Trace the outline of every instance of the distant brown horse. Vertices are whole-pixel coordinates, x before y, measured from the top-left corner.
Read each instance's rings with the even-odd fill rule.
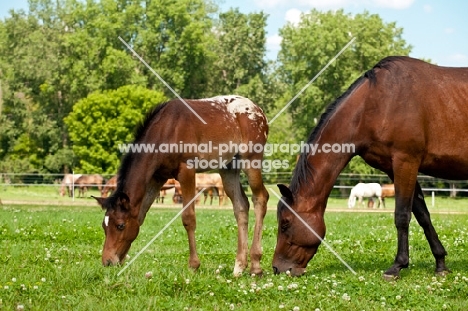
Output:
[[[195,177],[196,191],[199,191],[203,189],[204,200],[203,204],[207,204],[206,203],[208,196],[210,197],[210,205],[212,205],[213,198],[215,192],[218,196],[219,200],[219,205],[222,205],[225,194],[221,176],[217,173],[197,173]],[[182,193],[180,185],[176,180],[175,182],[175,190],[173,198],[173,203],[182,203]],[[194,203],[198,203],[200,201],[199,197]]]
[[[206,189],[204,195],[204,204],[206,204],[207,198],[210,195],[210,205],[212,205],[213,197],[215,192],[217,193],[219,201],[219,205],[222,205],[225,197],[224,189],[221,176],[217,173],[201,173],[196,175],[196,187],[198,190],[204,188]]]
[[[182,214],[182,222],[187,232],[190,252],[189,266],[196,270],[200,264],[196,249],[195,233],[196,223],[193,199],[195,195],[195,173],[218,168],[226,193],[233,203],[234,212],[238,228],[238,241],[237,254],[234,267],[234,275],[240,275],[248,266],[248,219],[249,203],[240,182],[240,169],[246,174],[252,193],[256,220],[252,245],[250,251],[251,264],[250,273],[261,274],[260,260],[262,255],[261,240],[263,221],[266,212],[268,193],[262,182],[262,170],[263,148],[244,148],[248,146],[263,146],[266,142],[268,131],[267,121],[261,109],[248,99],[238,96],[219,96],[219,97],[197,100],[173,100],[158,106],[148,115],[144,123],[137,132],[134,144],[153,144],[157,146],[170,146],[177,147],[183,144],[191,148],[180,150],[173,148],[172,152],[127,153],[120,166],[117,190],[108,199],[96,198],[105,211],[103,226],[106,236],[102,257],[102,264],[107,265],[122,263],[144,220],[148,210],[161,188],[168,179],[175,178],[180,182],[185,209]],[[205,148],[210,145],[217,147],[223,146],[224,151]],[[197,116],[203,119],[205,125]]]
[[[86,192],[88,189],[88,187],[93,187],[93,186],[97,187],[99,191],[101,191],[103,182],[104,180],[102,176],[98,174],[93,174],[89,175],[83,175],[75,181],[75,187],[79,187],[79,193],[78,197],[84,197]]]
[[[289,271],[293,275],[300,275],[315,254],[325,234],[324,214],[328,197],[338,176],[352,157],[359,155],[371,166],[385,172],[394,183],[395,191],[395,222],[398,237],[397,252],[393,265],[384,272],[384,278],[391,279],[398,277],[401,269],[409,266],[408,230],[412,212],[425,233],[435,260],[435,272],[442,275],[448,272],[445,262],[446,253],[432,224],[422,191],[417,179],[418,172],[440,178],[454,179],[468,179],[468,145],[463,138],[468,128],[468,68],[455,68],[441,67],[407,57],[390,57],[384,59],[355,82],[343,95],[330,105],[309,137],[308,143],[328,149],[333,145],[335,152],[303,152],[294,171],[290,187],[279,185],[283,197],[277,208],[278,230],[277,242],[272,265],[275,273]],[[288,207],[288,206],[307,223],[307,228]]]
[[[76,180],[82,176],[81,174],[65,174],[63,179],[62,180],[60,191],[60,194],[62,197],[66,195],[64,194],[67,192],[69,197],[71,197],[73,194],[74,186],[73,186]]]
[[[395,195],[395,191],[394,184],[383,184],[382,187],[382,201],[384,209],[385,207],[385,198],[390,197],[394,197]]]
[[[115,191],[117,187],[117,175],[115,175],[109,179],[104,186],[103,188],[102,186],[101,195],[105,199],[108,195],[110,191],[111,193]]]
[[[159,195],[156,198],[156,202],[159,203],[164,203],[164,199],[166,194],[166,191],[172,189],[173,187],[174,189],[176,185],[174,184],[176,183],[175,179],[170,179],[161,187]]]

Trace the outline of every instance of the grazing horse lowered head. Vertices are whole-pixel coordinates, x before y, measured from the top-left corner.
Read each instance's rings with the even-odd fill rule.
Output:
[[[111,193],[116,190],[117,186],[117,175],[114,175],[114,176],[110,178],[102,188],[101,193],[101,197],[106,198],[108,195],[110,191]]]
[[[383,206],[382,195],[382,189],[379,183],[359,183],[352,188],[350,194],[348,202],[348,208],[353,208],[356,203],[356,198],[358,198],[358,205],[364,205],[363,198],[370,198],[377,197],[379,200],[379,206]]]
[[[431,176],[453,180],[468,179],[468,144],[462,139],[468,127],[468,68],[457,68],[441,67],[407,57],[389,57],[384,59],[355,82],[343,95],[330,105],[308,139],[308,143],[320,146],[336,144],[355,147],[336,153],[302,153],[294,172],[290,186],[281,185],[280,190],[283,197],[278,204],[277,216],[278,222],[278,235],[272,266],[275,273],[290,271],[292,275],[299,275],[303,273],[308,263],[314,256],[325,234],[324,215],[328,197],[339,174],[355,155],[361,156],[367,164],[386,173],[393,182],[395,190],[395,224],[397,231],[397,253],[393,263],[384,273],[385,279],[393,279],[399,276],[400,270],[409,265],[409,225],[412,212],[424,232],[435,260],[435,272],[442,275],[448,272],[445,262],[446,252],[433,226],[417,177],[419,172]],[[295,215],[300,216],[308,225],[303,224]]]
[[[148,116],[137,132],[134,144],[152,144],[158,146],[174,146],[171,152],[129,153],[124,156],[118,173],[119,177],[116,191],[108,198],[96,198],[106,213],[102,226],[106,235],[102,256],[103,265],[110,265],[122,263],[136,237],[150,207],[161,188],[168,179],[173,178],[179,180],[183,196],[184,209],[181,216],[183,225],[187,232],[189,245],[189,266],[194,269],[199,268],[200,262],[197,252],[195,235],[196,222],[193,198],[196,194],[195,173],[215,169],[211,165],[219,169],[226,194],[231,199],[238,228],[238,245],[233,275],[240,275],[248,266],[248,221],[249,203],[240,182],[240,170],[246,174],[252,193],[255,216],[255,224],[253,240],[250,250],[250,273],[261,274],[260,260],[262,256],[261,240],[263,223],[269,194],[263,184],[262,175],[263,147],[266,142],[268,131],[267,121],[261,109],[250,100],[240,96],[220,96],[212,98],[196,100],[172,100],[156,107]],[[262,146],[262,152],[242,147],[250,144]],[[206,148],[210,144],[215,147],[210,150]],[[197,115],[201,117],[206,123],[201,122]]]

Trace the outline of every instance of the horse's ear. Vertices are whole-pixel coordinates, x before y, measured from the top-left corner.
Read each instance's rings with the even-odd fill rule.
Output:
[[[290,189],[286,185],[282,184],[277,184],[278,187],[282,196],[286,198],[292,202],[293,200],[293,195]]]
[[[128,196],[124,193],[119,193],[118,197],[117,197],[121,207],[125,208],[126,209],[130,209],[130,200]]]
[[[105,210],[104,206],[104,202],[106,199],[107,198],[100,197],[90,196],[95,199],[96,199],[96,200],[103,210],[104,208]]]

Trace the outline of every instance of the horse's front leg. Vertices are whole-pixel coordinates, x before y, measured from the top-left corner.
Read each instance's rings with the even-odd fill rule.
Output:
[[[385,207],[384,204],[383,200],[381,196],[378,196],[379,204],[378,208],[384,208]]]
[[[231,200],[233,204],[233,208],[238,227],[238,243],[236,259],[233,272],[234,276],[240,276],[247,267],[248,263],[248,219],[249,205],[248,200],[240,184],[239,170],[233,169],[228,169],[224,170],[220,170],[220,173],[225,191],[227,195]]]
[[[195,206],[193,199],[195,195],[195,171],[192,169],[186,169],[185,164],[181,164],[184,165],[179,169],[178,180],[180,182],[181,190],[183,194],[183,206],[184,210],[181,215],[183,224],[188,236],[189,250],[189,267],[195,270],[200,266],[200,261],[197,253],[196,246],[195,232],[196,226],[196,218],[194,206]]]
[[[419,165],[408,161],[398,161],[398,159],[394,161],[394,165],[395,197],[395,209],[394,220],[397,231],[397,253],[393,265],[386,271],[384,273],[383,277],[388,280],[391,280],[399,277],[399,273],[402,268],[407,268],[409,264],[409,242],[408,237],[409,225],[411,218],[411,213],[417,176],[417,172]]]
[[[363,200],[363,196],[360,196],[358,199],[358,207],[360,206],[365,207],[365,204]]]

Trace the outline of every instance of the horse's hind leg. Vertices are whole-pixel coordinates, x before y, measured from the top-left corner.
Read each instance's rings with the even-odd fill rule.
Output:
[[[178,179],[180,183],[181,188],[184,209],[181,216],[183,225],[187,232],[189,245],[189,267],[195,270],[200,266],[200,261],[197,252],[196,247],[196,243],[195,234],[196,224],[195,205],[193,199],[195,195],[195,172],[184,167],[179,169]]]
[[[233,272],[234,276],[240,276],[246,268],[248,264],[247,254],[248,252],[248,223],[249,203],[240,183],[239,170],[235,169],[227,169],[225,170],[220,170],[225,191],[228,197],[232,200],[234,213],[238,227],[238,244],[235,264]]]
[[[423,228],[424,232],[436,261],[436,268],[435,270],[436,274],[444,275],[450,271],[445,264],[445,257],[447,254],[445,249],[439,240],[438,235],[433,226],[430,218],[430,214],[425,203],[422,191],[419,183],[417,183],[414,196],[413,201],[412,211],[420,226]]]
[[[252,168],[244,171],[247,175],[249,184],[252,191],[252,201],[254,205],[255,221],[254,235],[250,252],[251,264],[250,270],[251,274],[261,275],[262,273],[260,262],[262,255],[262,237],[263,223],[267,208],[267,204],[269,197],[268,192],[264,186],[260,169],[254,169]]]

